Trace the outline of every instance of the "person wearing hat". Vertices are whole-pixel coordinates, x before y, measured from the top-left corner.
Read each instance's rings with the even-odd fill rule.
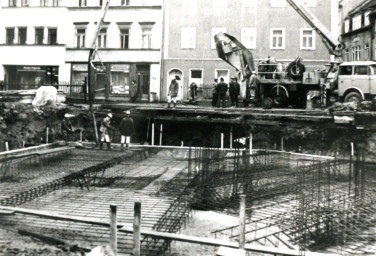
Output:
[[[69,118],[71,116],[67,113],[65,113],[64,117],[61,124],[61,131],[63,136],[64,142],[65,140],[66,145],[68,145],[69,138],[69,134],[74,132],[74,129],[71,122]]]
[[[100,142],[100,149],[103,149],[103,142],[106,141],[107,146],[108,150],[111,150],[111,143],[109,134],[109,130],[113,128],[110,126],[111,122],[112,115],[110,112],[103,120],[101,123],[100,130],[101,135]]]
[[[234,107],[238,107],[238,97],[240,94],[240,85],[237,81],[237,77],[233,76],[232,78],[231,76],[231,81],[229,85],[229,91],[231,102],[231,106]]]
[[[179,76],[175,76],[174,80],[173,78],[172,80],[169,87],[168,95],[168,106],[166,107],[170,108],[171,101],[173,104],[173,108],[175,108],[177,100],[177,98],[179,90],[179,85],[177,81],[181,79],[180,78]]]
[[[121,135],[121,149],[123,152],[124,148],[124,142],[126,145],[126,150],[130,149],[129,148],[130,141],[132,134],[133,136],[134,128],[134,122],[132,118],[130,116],[130,111],[128,110],[126,111],[124,111],[126,115],[121,121],[119,127],[119,131]]]

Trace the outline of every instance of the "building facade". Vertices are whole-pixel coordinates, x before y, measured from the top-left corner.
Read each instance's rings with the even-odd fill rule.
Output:
[[[1,0],[0,13],[0,80],[4,80],[8,90],[34,88],[44,84],[81,84],[88,75],[88,57],[93,38],[96,33],[96,25],[101,15],[101,9],[106,0]],[[96,71],[95,78],[95,83],[96,96],[112,97],[129,100],[129,85],[132,80],[137,80],[141,100],[148,100],[150,93],[155,93],[159,97],[160,85],[160,71],[162,27],[162,0],[112,0],[96,40],[97,52],[94,62]]]
[[[272,56],[281,62],[290,62],[299,56],[307,66],[321,65],[329,61],[329,53],[321,39],[294,9],[284,0],[239,0],[235,1],[225,0],[165,0],[163,46],[162,52],[163,58],[161,96],[165,99],[170,81],[176,75],[180,75],[180,97],[183,101],[189,97],[189,85],[195,81],[204,97],[211,94],[210,90],[214,78],[223,77],[227,83],[232,75],[236,75],[236,71],[226,63],[218,58],[213,39],[214,35],[219,32],[225,32],[239,39],[252,53],[256,61]],[[299,0],[331,31],[334,36],[338,36],[338,0]],[[242,85],[242,94],[246,91]]]
[[[363,1],[347,12],[344,12],[344,18],[342,26],[342,40],[345,45],[345,51],[344,49],[343,59],[346,61],[361,61],[376,60],[376,49],[375,30],[376,8],[376,2],[371,0]],[[347,4],[347,1],[342,4]]]

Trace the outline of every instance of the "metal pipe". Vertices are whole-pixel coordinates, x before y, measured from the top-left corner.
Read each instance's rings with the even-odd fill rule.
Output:
[[[110,205],[110,247],[114,253],[116,256],[117,254],[117,209],[116,205]]]

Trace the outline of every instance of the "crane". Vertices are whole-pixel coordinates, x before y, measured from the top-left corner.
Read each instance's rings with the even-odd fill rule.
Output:
[[[99,138],[96,124],[96,120],[95,115],[93,110],[94,90],[95,72],[95,68],[93,64],[94,58],[95,60],[95,55],[97,52],[97,47],[96,42],[102,25],[104,21],[105,16],[109,7],[110,0],[106,0],[105,4],[102,7],[100,16],[98,21],[96,25],[96,29],[91,43],[89,51],[88,64],[88,80],[87,78],[89,97],[89,110],[92,116],[96,141],[96,146],[94,147],[98,146],[99,142]]]

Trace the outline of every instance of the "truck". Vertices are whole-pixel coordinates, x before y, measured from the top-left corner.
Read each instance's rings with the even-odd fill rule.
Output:
[[[274,58],[269,57],[258,63],[257,68],[254,63],[252,53],[235,38],[229,34],[223,33],[216,34],[214,38],[216,45],[218,57],[222,59],[234,67],[238,72],[242,80],[246,82],[246,99],[264,107],[285,107],[288,105],[295,107],[305,107],[307,98],[316,100],[323,106],[327,106],[333,99],[347,102],[352,101],[359,102],[366,99],[370,99],[376,95],[376,62],[354,62],[344,63],[341,58],[344,45],[341,41],[332,37],[330,31],[307,9],[302,5],[298,4],[296,0],[286,0],[298,13],[317,33],[321,38],[331,57],[326,68],[318,70],[306,71],[305,66],[299,57],[290,63],[277,63]],[[250,99],[251,94],[248,90],[252,90],[249,83],[252,72],[257,70],[258,79],[257,88]]]

